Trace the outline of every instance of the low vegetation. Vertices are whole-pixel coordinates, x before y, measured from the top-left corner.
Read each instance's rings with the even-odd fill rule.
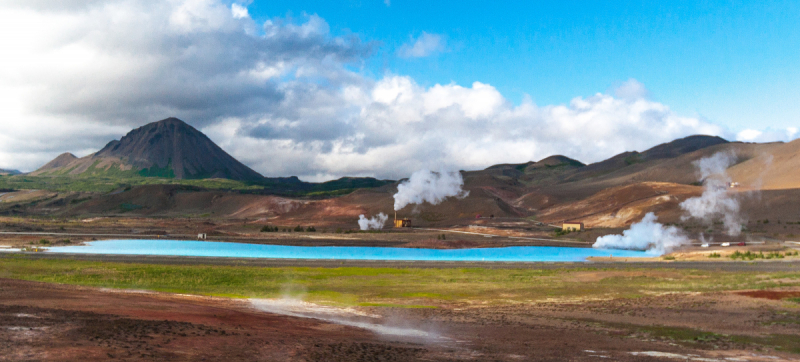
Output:
[[[0,277],[100,287],[153,290],[158,291],[236,297],[272,298],[287,295],[287,290],[296,291],[294,296],[313,301],[339,305],[383,304],[420,306],[454,302],[511,303],[541,300],[588,298],[636,298],[664,293],[717,291],[800,286],[800,272],[774,272],[768,273],[679,270],[670,271],[645,269],[630,269],[623,272],[615,271],[603,276],[604,270],[599,268],[569,269],[473,269],[353,268],[312,268],[292,267],[272,268],[237,266],[159,265],[112,263],[66,260],[38,260],[18,255],[0,256]],[[590,283],[585,282],[586,277],[597,279]]]
[[[770,252],[766,254],[762,252],[757,252],[759,253],[748,251],[743,253],[737,250],[729,256],[731,259],[735,260],[739,259],[744,260],[767,259],[782,259],[788,256],[796,256],[799,254],[797,251],[784,253],[778,252]]]
[[[628,330],[632,332],[628,337],[638,337],[681,345],[689,348],[716,349],[721,345],[737,348],[753,348],[760,349],[769,348],[794,353],[800,353],[800,344],[795,335],[775,334],[761,336],[720,334],[688,328],[656,325],[647,326],[616,323],[608,323],[609,326]]]
[[[0,189],[15,190],[46,190],[64,192],[72,191],[77,192],[92,192],[107,193],[119,190],[130,190],[133,186],[152,185],[182,185],[211,190],[231,190],[246,193],[312,197],[330,197],[348,194],[360,188],[370,188],[379,187],[392,182],[387,180],[378,180],[370,178],[346,178],[320,183],[305,183],[296,178],[280,179],[265,178],[259,181],[240,181],[225,179],[177,179],[170,177],[157,177],[164,176],[159,173],[145,175],[154,177],[147,177],[136,174],[119,174],[99,173],[78,176],[64,175],[36,176],[21,175],[9,176],[0,176]],[[78,203],[88,200],[88,198],[83,198],[73,202]]]

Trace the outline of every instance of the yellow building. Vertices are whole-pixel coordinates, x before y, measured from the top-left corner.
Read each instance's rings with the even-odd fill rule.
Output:
[[[407,218],[403,219],[395,219],[394,221],[396,229],[397,228],[406,227],[410,227],[411,225],[411,220]]]
[[[567,231],[583,231],[584,229],[584,224],[581,222],[564,222],[562,226],[562,230]]]

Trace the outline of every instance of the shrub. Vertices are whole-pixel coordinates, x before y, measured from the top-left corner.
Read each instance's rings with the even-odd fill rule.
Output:
[[[316,232],[316,230],[314,226],[310,226],[305,230],[308,232]]]
[[[339,234],[343,232],[341,228],[337,228],[335,231],[335,233]]]
[[[40,241],[39,239],[39,244],[45,245],[49,245],[50,243],[50,241],[46,239],[41,239]]]
[[[278,228],[276,227],[273,228],[273,227],[269,225],[266,225],[261,228],[260,232],[269,232],[278,231]]]
[[[567,230],[562,229],[558,229],[555,231],[555,235],[556,237],[566,235],[573,231],[571,230],[573,229],[565,229]]]
[[[716,253],[711,253],[709,256],[709,258],[720,258],[721,256],[720,254],[715,252]]]
[[[298,227],[297,225],[294,229],[295,232],[300,232],[304,231],[303,227],[302,227],[298,225]]]
[[[669,255],[667,256],[665,256],[661,259],[666,260],[673,260],[677,259],[673,256]]]

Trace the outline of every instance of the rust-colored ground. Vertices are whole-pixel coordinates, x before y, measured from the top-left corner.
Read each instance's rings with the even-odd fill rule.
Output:
[[[792,298],[800,298],[800,291],[784,291],[762,290],[757,290],[755,291],[746,291],[738,292],[737,294],[754,298],[758,298],[774,300],[780,300]]]
[[[365,308],[366,313],[383,315],[388,323],[409,327],[422,326],[440,335],[440,339],[424,340],[382,336],[366,330],[309,319],[270,314],[253,309],[248,301],[157,293],[109,290],[0,279],[0,361],[56,361],[156,360],[175,361],[518,361],[522,360],[571,361],[617,360],[626,361],[705,358],[722,361],[727,357],[744,361],[776,361],[797,360],[800,356],[722,337],[687,341],[653,333],[650,327],[681,328],[724,334],[742,334],[756,338],[772,334],[800,336],[800,315],[788,302],[760,299],[733,293],[659,295],[636,299],[553,301],[528,304],[497,306],[452,304],[436,309],[415,310],[388,308]],[[578,277],[594,280],[602,276],[587,273]]]

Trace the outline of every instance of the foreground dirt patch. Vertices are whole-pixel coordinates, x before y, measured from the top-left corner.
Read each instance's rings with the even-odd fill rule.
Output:
[[[756,299],[732,293],[696,294],[670,294],[634,299],[614,299],[594,301],[564,301],[498,306],[442,305],[439,309],[363,308],[364,312],[382,316],[387,325],[407,327],[424,326],[443,338],[424,340],[381,335],[366,330],[313,319],[271,314],[254,309],[247,300],[78,287],[4,279],[0,279],[0,361],[97,361],[116,360],[203,361],[441,361],[594,361],[600,358],[621,361],[661,361],[698,358],[723,361],[733,357],[743,361],[781,361],[796,360],[797,355],[777,350],[775,346],[791,347],[800,334],[800,316],[796,311],[780,308],[785,302]],[[751,334],[740,338],[734,335],[744,330]],[[789,340],[772,341],[773,334]]]
[[[0,361],[50,360],[55,361],[146,360],[185,361],[370,361],[374,360],[397,361],[413,361],[431,357],[433,352],[418,343],[386,341],[368,331],[313,320],[274,315],[253,310],[245,301],[231,301],[227,299],[112,291],[0,279]],[[395,356],[388,359],[369,359],[375,355]]]

